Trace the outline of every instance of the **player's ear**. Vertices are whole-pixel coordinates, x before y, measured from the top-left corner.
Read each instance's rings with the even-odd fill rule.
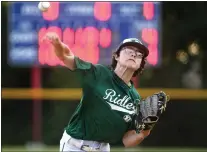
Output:
[[[116,54],[114,54],[114,58],[117,62],[119,58],[120,57]]]

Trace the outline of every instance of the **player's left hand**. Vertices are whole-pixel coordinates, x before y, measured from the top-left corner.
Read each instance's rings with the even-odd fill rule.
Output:
[[[138,108],[139,108],[139,111],[137,115],[138,115],[136,121],[136,128],[140,130],[151,130],[157,122],[159,119],[161,115],[166,109],[167,103],[169,100],[169,96],[167,95],[162,91],[156,93],[151,96],[147,97],[146,99],[141,101]]]

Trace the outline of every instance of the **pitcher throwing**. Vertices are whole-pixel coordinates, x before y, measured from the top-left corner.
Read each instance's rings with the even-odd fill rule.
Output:
[[[122,142],[125,147],[130,147],[138,145],[149,135],[151,130],[158,120],[163,111],[166,107],[167,97],[164,92],[160,92],[148,97],[143,101],[131,81],[132,77],[142,73],[145,65],[146,59],[149,53],[149,51],[138,39],[134,38],[125,39],[117,48],[116,52],[113,54],[111,67],[98,64],[93,64],[82,60],[73,54],[69,47],[62,42],[55,33],[47,33],[45,39],[50,41],[54,48],[57,57],[64,62],[65,66],[69,68],[73,72],[75,72],[80,79],[83,95],[79,104],[68,124],[66,127],[61,140],[60,141],[60,152],[77,151],[110,151],[110,144]]]

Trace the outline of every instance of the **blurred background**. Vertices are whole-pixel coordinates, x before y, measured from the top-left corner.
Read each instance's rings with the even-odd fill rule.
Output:
[[[148,63],[143,74],[133,79],[135,85],[143,98],[157,91],[162,90],[171,95],[171,101],[168,106],[167,110],[153,130],[150,136],[144,140],[142,144],[133,149],[136,151],[152,151],[157,149],[167,151],[174,149],[178,150],[183,149],[194,151],[202,150],[207,152],[207,133],[206,129],[207,123],[207,67],[207,45],[206,40],[207,22],[206,18],[207,10],[207,2],[51,2],[51,6],[47,12],[42,13],[38,8],[38,2],[1,2],[1,22],[2,40],[1,44],[2,66],[2,99],[1,103],[2,107],[2,127],[1,142],[3,147],[2,151],[29,151],[32,149],[43,148],[40,150],[57,151],[64,127],[67,125],[71,116],[79,102],[81,95],[80,85],[74,76],[56,57],[51,46],[41,43],[41,39],[47,32],[52,31],[57,33],[63,42],[69,45],[76,55],[85,60],[95,64],[98,63],[110,66],[112,53],[123,39],[131,37],[139,38],[150,50],[150,54],[147,60]],[[120,145],[112,145],[112,150],[116,150]]]

